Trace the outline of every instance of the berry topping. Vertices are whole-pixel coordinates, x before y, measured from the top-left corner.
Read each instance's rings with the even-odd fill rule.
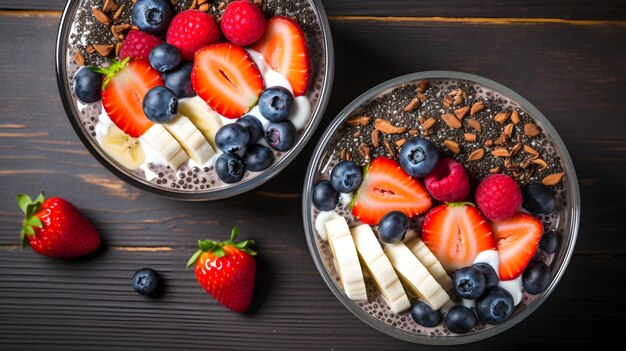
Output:
[[[265,30],[265,17],[259,8],[248,0],[238,0],[230,3],[226,6],[221,19],[220,27],[226,38],[231,42],[237,45],[246,46],[258,41],[262,36]]]
[[[525,291],[531,294],[538,294],[544,291],[548,286],[550,282],[551,278],[551,274],[550,269],[544,262],[540,261],[531,261],[524,271],[522,277],[523,287]]]
[[[551,214],[554,210],[556,206],[556,198],[552,190],[548,187],[540,183],[532,183],[523,188],[523,201],[522,206],[533,215],[542,214]]]
[[[499,281],[499,278],[496,271],[494,269],[490,264],[482,262],[476,263],[471,266],[475,268],[482,272],[485,278],[486,286],[486,291],[498,285]]]
[[[264,134],[265,139],[271,148],[278,151],[287,151],[292,148],[295,143],[296,137],[296,129],[294,125],[289,121],[283,121],[279,122],[271,122],[266,128]]]
[[[450,308],[445,317],[445,325],[448,330],[454,333],[459,334],[467,333],[473,329],[477,321],[476,316],[472,310],[464,306],[460,305],[457,305]]]
[[[278,122],[286,120],[293,110],[294,102],[294,97],[288,89],[280,86],[273,86],[265,89],[261,94],[259,100],[259,109],[263,117],[273,122]]]
[[[535,253],[539,240],[543,231],[542,223],[536,218],[526,213],[518,212],[512,217],[508,219],[500,221],[492,222],[491,228],[496,239],[500,259],[499,274],[501,280],[509,280],[518,277],[524,270]]]
[[[271,166],[274,160],[274,154],[268,147],[257,144],[255,144],[249,147],[248,147],[244,156],[244,160],[247,168],[251,171],[256,172],[262,171],[266,169]]]
[[[469,179],[462,165],[450,158],[442,158],[438,163],[433,172],[426,176],[424,180],[425,185],[432,197],[439,201],[446,202],[460,201],[466,198],[470,191],[470,186]]]
[[[132,279],[132,286],[135,291],[140,294],[153,297],[157,297],[161,293],[162,289],[161,279],[157,273],[153,270],[149,268],[142,268],[134,273]]]
[[[479,269],[470,266],[461,268],[454,272],[453,276],[454,290],[459,297],[467,299],[476,299],[481,296],[482,296],[486,288],[486,280],[484,274]]]
[[[408,217],[412,217],[424,212],[431,207],[432,201],[423,185],[404,171],[395,161],[385,157],[378,157],[372,161],[367,169],[362,183],[354,200],[352,211],[353,215],[362,222],[371,225],[378,224],[384,215],[392,211],[401,211]]]
[[[191,81],[191,72],[193,67],[193,63],[184,63],[172,70],[167,72],[163,75],[163,79],[166,87],[170,89],[180,98],[186,97],[190,97],[196,95],[195,91],[193,89]]]
[[[435,310],[423,301],[419,300],[412,306],[410,313],[412,318],[416,323],[425,327],[434,327],[438,325],[441,320],[441,314],[439,310]]]
[[[236,123],[242,125],[247,129],[249,136],[248,146],[254,144],[262,137],[264,132],[262,123],[253,115],[246,115],[238,119]]]
[[[223,126],[218,130],[215,136],[215,142],[218,149],[224,152],[233,153],[244,149],[248,143],[249,139],[249,134],[247,129],[243,125],[235,123],[231,123]]]
[[[519,208],[522,202],[521,192],[517,184],[514,179],[507,175],[501,174],[487,176],[477,187],[475,196],[477,204],[485,216],[489,219],[495,221],[509,218],[514,215]]]
[[[195,52],[203,47],[218,42],[220,38],[220,34],[219,29],[212,15],[196,10],[187,10],[179,13],[174,16],[167,31],[166,42],[176,47],[180,52],[184,61],[193,61]]]
[[[314,205],[318,210],[323,211],[328,211],[332,210],[337,206],[339,199],[339,193],[332,187],[331,183],[327,180],[321,180],[314,185],[312,191],[312,200]]]
[[[93,71],[87,67],[80,68],[75,76],[74,91],[77,97],[84,103],[91,103],[101,99],[101,93],[102,77],[100,74]]]
[[[378,234],[380,238],[383,242],[390,243],[398,242],[403,239],[409,226],[409,220],[407,216],[403,213],[399,211],[392,211],[383,216],[380,221],[378,225]]]
[[[173,119],[178,110],[178,99],[173,91],[163,86],[157,86],[150,89],[145,96],[142,104],[144,113],[151,121],[159,123],[166,123]]]
[[[164,0],[137,0],[132,7],[132,21],[142,31],[153,34],[159,34],[165,32],[172,19],[172,9],[168,1]]]
[[[229,153],[224,153],[218,157],[215,163],[215,169],[218,176],[224,183],[236,183],[240,181],[243,177],[245,173],[246,169],[245,163],[238,155]]]
[[[506,290],[500,287],[494,287],[484,296],[478,299],[475,306],[476,313],[479,319],[486,323],[494,325],[502,323],[511,317],[515,306],[512,295]]]
[[[559,238],[557,232],[553,230],[552,230],[545,232],[542,236],[539,243],[539,247],[544,251],[547,253],[552,253],[556,252],[556,250],[559,244]]]
[[[341,193],[351,193],[358,189],[362,181],[362,170],[357,164],[351,161],[341,161],[332,169],[330,179],[331,183],[336,190]]]
[[[123,60],[127,58],[148,60],[152,49],[161,43],[161,40],[147,33],[136,30],[130,30],[126,36],[122,44],[119,55],[119,59]]]
[[[434,170],[439,160],[438,150],[434,144],[428,140],[423,138],[414,137],[405,142],[400,151],[399,160],[401,166],[410,176],[421,178],[426,176]]]
[[[152,67],[156,70],[160,72],[164,72],[169,71],[177,67],[180,63],[182,59],[180,52],[177,48],[170,44],[163,43],[154,47],[150,53],[149,58],[150,63]]]

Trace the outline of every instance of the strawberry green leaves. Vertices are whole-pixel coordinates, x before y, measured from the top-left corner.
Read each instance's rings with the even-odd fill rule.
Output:
[[[224,257],[226,255],[225,246],[230,246],[254,257],[257,253],[249,247],[250,244],[254,244],[254,240],[246,240],[238,242],[236,240],[239,234],[239,229],[236,225],[231,231],[229,240],[225,241],[198,240],[199,249],[191,256],[187,263],[187,268],[191,267],[199,258],[202,253],[207,252],[212,254],[218,258]]]
[[[17,202],[19,207],[25,215],[20,235],[21,235],[21,244],[23,249],[26,248],[26,235],[35,235],[34,227],[37,228],[42,228],[42,221],[35,215],[43,203],[45,198],[42,190],[37,197],[33,201],[29,195],[20,193],[16,197]]]

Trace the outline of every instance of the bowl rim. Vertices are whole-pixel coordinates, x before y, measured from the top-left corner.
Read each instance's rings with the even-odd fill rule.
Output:
[[[334,77],[334,47],[328,19],[321,0],[309,0],[321,26],[324,48],[324,78],[318,103],[319,107],[311,117],[304,130],[302,135],[291,150],[287,151],[285,156],[280,159],[278,163],[274,164],[262,174],[242,183],[213,191],[203,192],[179,192],[157,187],[146,180],[142,180],[131,175],[127,170],[116,167],[114,161],[99,147],[94,139],[87,136],[82,125],[75,116],[79,114],[74,103],[70,102],[71,92],[71,82],[67,76],[67,39],[77,10],[82,0],[68,0],[62,14],[57,33],[55,52],[57,85],[66,114],[75,132],[83,144],[89,151],[101,164],[118,178],[134,187],[152,194],[170,199],[186,201],[210,201],[233,197],[254,189],[269,181],[285,169],[304,149],[315,132],[325,113],[331,94]]]
[[[324,282],[341,303],[353,314],[371,327],[390,336],[409,342],[433,345],[455,345],[479,341],[494,336],[511,328],[533,313],[547,298],[551,294],[562,277],[572,256],[578,234],[580,217],[580,193],[574,166],[565,145],[556,130],[545,116],[531,103],[513,90],[495,81],[473,74],[461,72],[437,70],[411,73],[388,80],[366,91],[346,106],[335,118],[326,129],[315,148],[307,169],[302,198],[303,222],[307,244],[315,265]],[[541,125],[552,140],[566,168],[566,179],[567,203],[571,206],[566,216],[567,222],[565,227],[571,231],[562,244],[567,244],[566,250],[560,250],[559,256],[555,256],[554,262],[559,262],[552,273],[554,277],[545,291],[537,296],[534,301],[510,319],[499,325],[477,332],[455,336],[433,336],[402,331],[372,317],[354,302],[348,298],[327,271],[316,244],[314,224],[311,218],[312,205],[311,192],[316,169],[328,145],[332,140],[337,130],[350,115],[365,102],[398,86],[422,79],[439,79],[467,80],[478,83],[509,97],[532,115]]]

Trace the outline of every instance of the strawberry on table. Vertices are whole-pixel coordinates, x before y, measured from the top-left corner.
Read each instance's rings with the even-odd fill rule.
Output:
[[[27,243],[37,252],[46,256],[58,258],[69,258],[81,256],[92,252],[99,247],[101,240],[100,236],[91,223],[68,201],[58,197],[46,198],[42,192],[33,200],[26,194],[17,194],[18,205],[25,215],[21,235],[22,247],[25,248]]]
[[[256,262],[254,257],[257,253],[247,246],[254,243],[251,239],[239,242],[235,241],[239,233],[238,227],[233,227],[229,240],[223,242],[208,240],[198,240],[200,249],[192,255],[187,264],[188,268],[195,264],[195,274],[198,281],[204,289],[226,307],[236,312],[245,312],[249,307],[253,294],[256,270]]]
[[[543,231],[543,227],[541,221],[528,213],[518,212],[511,217],[505,220],[491,222],[491,227],[496,239],[498,252],[500,257],[499,274],[501,280],[509,280],[518,277],[524,270],[534,255]]]
[[[371,162],[367,169],[362,183],[355,198],[352,210],[353,215],[362,222],[371,225],[378,224],[384,215],[392,211],[399,211],[410,217],[423,213],[431,207],[432,201],[423,185],[404,171],[397,162],[385,157],[378,157]]]

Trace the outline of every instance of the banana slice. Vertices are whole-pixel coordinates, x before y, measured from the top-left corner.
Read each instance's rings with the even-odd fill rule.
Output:
[[[178,114],[169,122],[162,124],[176,139],[178,141],[190,158],[200,164],[204,164],[216,153],[204,136],[186,116]]]
[[[158,153],[165,160],[168,165],[174,169],[178,169],[189,157],[175,138],[160,124],[156,123],[146,131],[140,138],[144,141]]]
[[[111,124],[108,129],[105,135],[100,138],[101,146],[110,157],[111,157],[124,167],[131,170],[138,169],[145,159],[144,151],[140,144],[138,139],[131,137],[123,132],[123,131],[113,124]]]
[[[214,111],[200,98],[197,95],[196,97],[183,99],[179,100],[178,105],[178,109],[179,113],[188,117],[191,122],[195,125],[209,142],[215,151],[217,149],[215,143],[215,134],[223,124],[219,115]]]
[[[439,309],[450,299],[447,293],[428,271],[424,265],[417,259],[404,243],[400,242],[392,244],[386,244],[383,250],[400,277],[408,288],[434,309]]]
[[[363,274],[360,264],[355,245],[348,226],[344,218],[340,217],[331,220],[325,223],[326,231],[331,250],[333,253],[335,263],[344,291],[348,297],[354,301],[361,302],[367,301],[367,297]]]
[[[365,223],[351,229],[351,234],[360,257],[365,266],[376,285],[394,313],[400,313],[410,308],[410,302],[398,277],[389,260],[385,255],[377,239],[370,226]]]
[[[426,267],[429,272],[442,287],[447,291],[451,291],[453,286],[452,280],[445,270],[434,255],[418,236],[405,244],[422,264]]]

